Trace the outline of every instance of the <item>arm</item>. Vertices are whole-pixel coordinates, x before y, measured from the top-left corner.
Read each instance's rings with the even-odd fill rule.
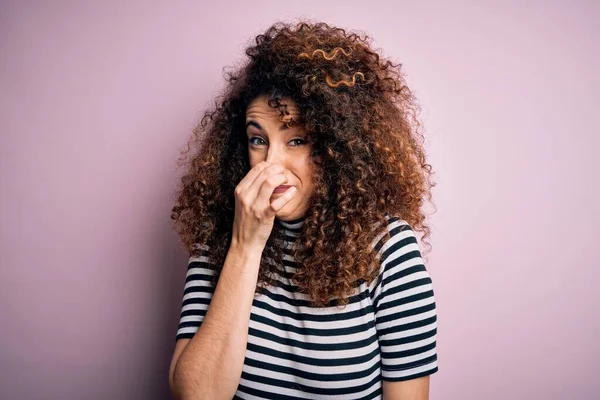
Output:
[[[241,376],[246,348],[251,308],[256,286],[262,251],[240,246],[234,240],[227,254],[221,274],[210,304],[201,326],[192,339],[182,339],[178,341],[172,358],[169,374],[169,382],[171,390],[176,398],[184,400],[191,399],[231,399],[235,394]]]
[[[384,400],[427,400],[429,396],[430,375],[438,371],[436,342],[437,332],[437,316],[435,300],[431,278],[423,262],[416,237],[412,229],[405,221],[395,218],[390,220],[388,227],[391,235],[389,241],[378,243],[381,260],[381,273],[373,288],[374,297],[373,302],[381,352],[383,389]]]
[[[394,382],[388,381],[383,381],[383,400],[429,400],[430,375],[422,377],[405,381]]]

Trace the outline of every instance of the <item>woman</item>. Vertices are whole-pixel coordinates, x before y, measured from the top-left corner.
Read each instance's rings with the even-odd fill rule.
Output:
[[[416,114],[418,107],[397,65],[381,59],[364,37],[322,23],[276,24],[256,38],[256,43],[245,50],[249,61],[228,76],[228,85],[213,109],[207,112],[197,129],[188,149],[193,149],[172,216],[182,240],[190,253],[181,318],[169,375],[172,392],[180,399],[303,399],[326,398],[355,399],[428,399],[429,376],[438,370],[436,346],[436,309],[431,279],[423,263],[414,231],[430,234],[421,209],[425,198],[430,199],[431,167],[426,163]]]

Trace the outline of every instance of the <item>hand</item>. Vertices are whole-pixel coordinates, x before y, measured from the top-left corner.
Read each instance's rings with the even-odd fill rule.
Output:
[[[296,193],[295,187],[291,187],[280,196],[271,202],[270,199],[275,188],[289,181],[284,174],[284,169],[281,165],[263,161],[254,166],[235,188],[235,213],[232,236],[232,243],[243,246],[263,250],[272,231],[276,213],[288,203]]]

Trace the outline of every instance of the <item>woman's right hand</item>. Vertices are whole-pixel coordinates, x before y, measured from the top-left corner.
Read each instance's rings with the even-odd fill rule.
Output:
[[[296,187],[291,187],[280,196],[271,202],[270,199],[275,188],[284,184],[288,181],[284,174],[284,169],[282,165],[263,161],[254,166],[240,182],[235,189],[235,213],[232,236],[232,243],[246,247],[258,249],[262,252],[272,231],[276,213],[288,203],[296,193]]]

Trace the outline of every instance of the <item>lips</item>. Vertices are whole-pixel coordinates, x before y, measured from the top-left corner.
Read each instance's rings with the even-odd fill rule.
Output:
[[[288,190],[291,186],[292,185],[281,185],[274,189],[273,193],[282,193]]]

